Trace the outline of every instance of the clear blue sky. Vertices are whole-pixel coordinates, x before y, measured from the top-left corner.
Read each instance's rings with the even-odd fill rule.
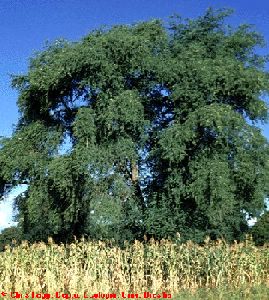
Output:
[[[248,1],[242,0],[145,0],[0,0],[0,117],[0,136],[10,136],[12,132],[12,125],[17,123],[18,115],[16,103],[18,94],[10,88],[10,81],[9,74],[21,74],[27,71],[28,60],[35,51],[42,49],[46,41],[52,41],[59,38],[64,38],[74,41],[78,40],[94,29],[102,25],[123,24],[131,24],[135,22],[156,18],[167,19],[170,15],[177,13],[184,17],[192,18],[203,14],[208,7],[221,8],[225,7],[235,9],[235,14],[228,19],[230,24],[237,25],[244,23],[254,24],[257,30],[263,34],[268,45],[262,52],[269,54],[269,0],[263,0]],[[269,140],[269,125],[262,127],[265,135]],[[0,207],[0,220],[3,211]]]

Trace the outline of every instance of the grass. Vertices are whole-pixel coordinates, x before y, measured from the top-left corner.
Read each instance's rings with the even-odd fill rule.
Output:
[[[172,297],[175,300],[240,300],[244,299],[249,300],[269,300],[269,290],[268,286],[264,285],[256,286],[251,286],[243,285],[237,288],[231,289],[229,287],[215,288],[211,289],[201,288],[195,291],[190,291],[188,290],[180,293]]]

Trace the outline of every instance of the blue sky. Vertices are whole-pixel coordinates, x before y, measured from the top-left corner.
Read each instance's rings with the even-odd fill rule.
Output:
[[[221,8],[225,7],[235,9],[235,14],[226,21],[235,26],[244,23],[253,24],[257,30],[263,34],[268,45],[260,53],[269,54],[269,0],[263,0],[250,1],[242,0],[127,0],[21,0],[0,0],[0,136],[10,136],[18,118],[18,112],[16,104],[18,93],[10,88],[10,79],[9,74],[22,74],[26,72],[29,59],[35,51],[42,50],[46,41],[52,41],[56,39],[63,38],[73,41],[78,40],[94,29],[103,25],[124,24],[129,24],[154,18],[168,19],[172,14],[177,13],[183,17],[193,18],[203,14],[208,7]],[[12,194],[0,206],[0,229],[10,225],[11,219],[11,204]],[[269,124],[262,127],[265,136],[269,139]]]

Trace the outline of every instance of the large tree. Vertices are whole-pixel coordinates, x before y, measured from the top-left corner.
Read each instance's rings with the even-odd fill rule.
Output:
[[[16,185],[27,182],[28,190],[16,199],[19,224],[28,239],[43,239],[50,235],[59,240],[84,234],[92,238],[114,238],[118,240],[140,238],[146,233],[158,238],[172,236],[178,231],[185,238],[200,240],[209,235],[214,238],[222,236],[228,239],[239,238],[247,229],[246,215],[255,216],[263,210],[268,188],[268,144],[257,125],[259,121],[267,121],[267,106],[262,96],[269,91],[268,75],[264,69],[266,58],[255,54],[255,47],[263,44],[262,37],[246,25],[234,29],[223,24],[230,11],[223,10],[215,12],[210,9],[204,15],[195,20],[184,20],[175,17],[167,29],[161,21],[156,20],[129,26],[116,26],[108,30],[93,31],[79,42],[57,41],[31,59],[28,72],[25,76],[14,76],[12,83],[19,92],[18,104],[21,114],[16,130],[11,138],[2,140],[0,152],[0,170],[3,181]]]

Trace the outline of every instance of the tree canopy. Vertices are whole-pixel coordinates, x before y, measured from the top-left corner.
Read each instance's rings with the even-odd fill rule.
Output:
[[[268,192],[268,144],[257,124],[267,121],[268,111],[264,96],[269,90],[268,74],[264,68],[267,58],[256,54],[256,47],[264,44],[263,38],[248,25],[233,28],[225,24],[225,18],[232,13],[228,10],[214,11],[210,8],[204,15],[194,20],[183,20],[175,16],[168,26],[158,19],[129,26],[123,25],[93,31],[79,42],[57,41],[35,55],[30,61],[28,72],[22,76],[13,76],[12,86],[19,91],[18,106],[21,114],[13,137],[1,139],[0,158],[0,187],[3,195],[5,182],[14,186],[24,183],[28,184],[27,191],[16,198],[17,218],[24,236],[31,240],[41,240],[51,236],[60,241],[83,235],[93,238],[113,238],[118,241],[140,239],[145,235],[164,238],[180,233],[183,239],[203,240],[206,235],[216,238],[223,237],[229,240],[238,239],[248,230],[246,216],[258,216],[264,208],[264,199]]]

